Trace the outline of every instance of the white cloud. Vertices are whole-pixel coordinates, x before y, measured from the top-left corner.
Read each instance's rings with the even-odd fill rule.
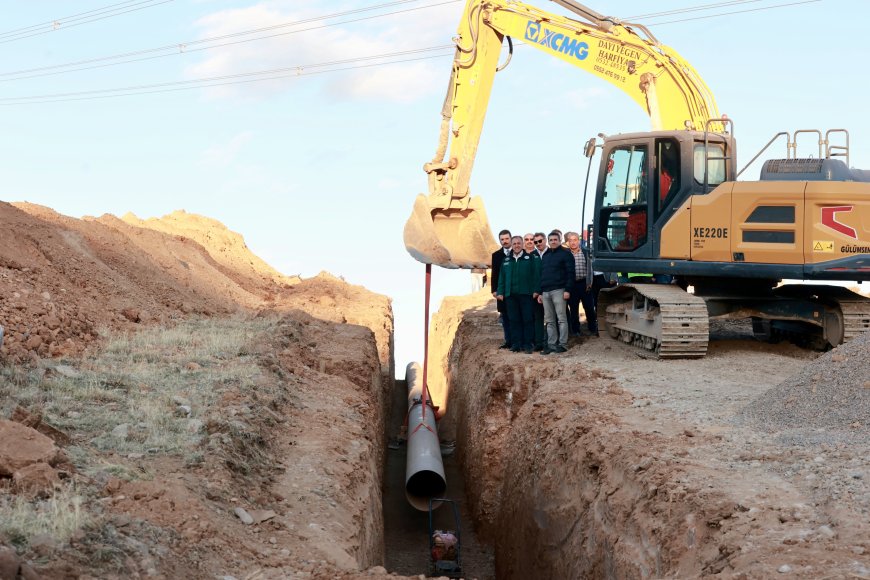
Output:
[[[375,18],[370,17],[387,12],[422,7],[426,4],[399,5],[376,11],[364,12],[277,29],[217,42],[239,41],[256,36],[277,36],[251,42],[241,42],[201,52],[205,58],[186,70],[189,79],[298,67],[303,75],[336,68],[356,67],[379,62],[378,60],[343,62],[356,58],[451,44],[462,9],[462,1],[442,6]],[[302,77],[336,99],[369,99],[394,102],[410,102],[441,88],[448,73],[449,55],[438,59],[359,68],[325,74],[314,74]],[[364,4],[303,1],[294,2],[262,2],[246,8],[219,11],[200,19],[196,24],[200,29],[200,39],[304,20],[364,7]],[[303,81],[288,70],[289,79],[231,85],[206,89],[210,98],[234,97],[260,98],[285,91]],[[434,53],[423,53],[396,57],[412,59]],[[336,63],[324,68],[323,63]],[[441,53],[450,55],[450,48]]]
[[[377,183],[377,190],[395,190],[399,188],[402,184],[399,180],[389,177],[380,179]]]
[[[252,140],[254,134],[250,131],[246,131],[232,137],[229,141],[221,144],[217,144],[204,151],[201,156],[201,163],[208,166],[222,166],[234,161],[244,146]]]
[[[593,86],[570,91],[564,94],[565,100],[573,107],[579,109],[587,109],[593,107],[598,106],[603,98],[611,94],[611,91],[606,88]]]

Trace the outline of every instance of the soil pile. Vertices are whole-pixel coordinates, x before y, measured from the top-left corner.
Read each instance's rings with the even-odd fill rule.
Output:
[[[281,275],[250,252],[241,237],[213,220],[180,212],[158,219],[140,220],[134,216],[72,219],[36,205],[0,203],[0,323],[6,331],[0,362],[0,416],[0,534],[0,577],[9,563],[10,576],[43,577],[283,578],[290,577],[369,578],[385,576],[381,495],[385,443],[384,416],[393,374],[393,321],[389,299],[325,273],[306,280]],[[53,496],[62,498],[85,520],[60,535],[34,527]],[[43,441],[43,448],[21,443]],[[65,357],[63,364],[45,357]]]
[[[761,395],[742,411],[740,418],[748,421],[758,429],[769,431],[788,429],[821,429],[849,430],[870,437],[870,430],[866,429],[870,421],[870,333],[865,333],[846,344],[841,345],[804,366],[797,374]]]
[[[870,578],[868,459],[867,443],[846,444],[831,438],[792,438],[786,442],[732,422],[735,412],[800,370],[815,355],[786,344],[761,344],[752,338],[751,327],[740,333],[736,325],[711,324],[711,349],[702,360],[656,360],[639,357],[632,347],[603,337],[571,340],[567,354],[544,356],[500,351],[501,333],[493,307],[478,310],[458,304],[450,316],[461,318],[448,359],[450,412],[444,421],[455,422],[456,450],[466,477],[467,500],[482,535],[495,540],[496,576],[507,578],[678,577],[719,576],[735,577]],[[827,355],[833,365],[856,363],[839,377],[866,380],[866,338]],[[841,386],[843,399],[857,395]],[[849,421],[841,408],[838,421]]]
[[[165,322],[191,314],[224,314],[247,308],[267,306],[277,293],[300,281],[280,274],[250,252],[239,235],[213,220],[181,212],[156,220],[143,221],[128,215],[122,220],[110,215],[79,220],[61,215],[46,207],[25,203],[0,203],[0,325],[5,326],[0,362],[14,363],[79,353],[98,336],[101,329],[129,329],[142,322]]]

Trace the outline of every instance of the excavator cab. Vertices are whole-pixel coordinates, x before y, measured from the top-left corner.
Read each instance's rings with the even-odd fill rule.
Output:
[[[676,216],[677,209],[692,195],[704,194],[724,182],[733,170],[726,158],[734,149],[733,139],[726,135],[689,131],[660,131],[613,136],[605,141],[598,179],[594,234],[596,258],[627,262],[658,257],[662,246],[661,232],[663,227]],[[633,270],[627,263],[621,269]]]

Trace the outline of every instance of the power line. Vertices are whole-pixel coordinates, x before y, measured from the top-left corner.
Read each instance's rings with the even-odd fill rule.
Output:
[[[188,88],[199,88],[200,84],[239,78],[255,76],[282,74],[282,76],[256,80],[270,80],[274,78],[283,78],[287,76],[303,76],[309,73],[309,69],[327,68],[333,66],[428,52],[451,50],[449,52],[424,58],[434,58],[453,54],[454,44],[401,51],[305,65],[297,65],[281,68],[192,79],[106,89],[96,89],[92,90],[21,97],[6,97],[0,98],[0,104],[22,104],[8,101],[25,101],[46,102],[45,99],[92,96],[102,93],[124,92],[183,85],[196,85]],[[407,62],[407,60],[421,60],[417,58],[376,64],[392,64],[396,62]],[[340,69],[365,68],[372,65],[359,65]],[[330,70],[316,72],[334,72]]]
[[[100,99],[187,90],[283,79],[285,78],[306,76],[381,66],[446,57],[454,55],[452,49],[449,53],[395,60],[381,63],[373,63],[362,65],[356,65],[320,71],[307,71],[302,67],[298,67],[296,71],[263,78],[226,81],[228,82],[212,82],[190,86],[170,88],[156,88],[156,90],[147,90],[111,95],[93,95],[14,103],[0,102],[0,106],[8,106],[28,104],[37,104]],[[272,71],[264,71],[260,73],[241,73],[237,75],[227,75],[223,77],[212,77],[213,80],[218,80],[256,74],[264,74],[287,69],[276,69]],[[210,79],[199,79],[195,81],[182,81],[142,87],[157,87],[170,85],[208,81]],[[127,89],[106,89],[102,91],[121,91]],[[58,95],[45,95],[46,99]],[[310,65],[310,69],[320,65]],[[100,91],[87,91],[80,94]],[[453,45],[448,46],[453,49]]]
[[[637,20],[642,20],[664,16],[668,16],[676,14],[707,10],[735,5],[760,2],[765,0],[732,0],[729,1],[684,8],[660,12],[644,14],[635,16],[631,16],[619,19],[624,21]]]
[[[145,85],[139,85],[110,89],[101,89],[75,92],[0,98],[0,106],[84,100],[157,93],[273,80],[291,77],[342,71],[437,58],[449,55],[453,51],[442,54],[376,63],[354,65],[317,71],[308,70],[377,59],[393,58],[397,56],[450,49],[455,48],[452,44],[387,53],[307,65],[302,65],[259,71]],[[803,0],[801,1],[753,9],[682,19],[657,24],[667,24],[706,18],[785,7],[821,1],[822,0]],[[277,75],[264,78],[244,78],[263,75]]]
[[[148,49],[48,66],[0,73],[0,76],[13,76],[13,78],[0,79],[0,82],[5,82],[95,69],[173,56],[184,53],[195,52],[308,31],[320,29],[326,27],[356,22],[458,2],[460,0],[448,0],[425,6],[391,12],[358,19],[354,19],[298,30],[198,48],[189,48],[195,45],[293,26],[415,2],[421,0],[397,0],[392,2],[295,21],[202,39],[181,42]],[[625,19],[638,20],[756,2],[763,0],[733,0],[722,2],[630,17]],[[130,58],[116,62],[104,63],[107,61],[165,51],[173,52],[139,58]],[[92,66],[70,67],[103,62]],[[711,18],[722,14],[706,16]],[[69,70],[54,70],[65,68]]]
[[[162,0],[155,2],[152,0],[146,0],[138,4],[148,4],[137,8],[132,8],[123,11],[110,14],[104,16],[91,18],[84,21],[63,26],[64,29],[82,25],[133,12],[153,7],[173,1],[174,0]],[[3,40],[0,40],[0,44],[3,44],[31,37],[49,33],[60,29],[60,27],[52,27],[51,29],[39,32],[35,32],[21,36],[17,36]]]
[[[338,25],[357,22],[430,8],[458,2],[461,0],[446,0],[432,4],[332,23],[296,30],[197,48],[190,49],[189,46],[287,27],[294,26],[387,7],[421,1],[419,0],[400,0],[379,5],[286,23],[197,40],[179,43],[104,57],[29,69],[0,73],[0,76],[20,75],[5,79],[0,79],[0,82],[5,82],[106,67],[167,57],[183,53],[189,53],[250,42],[325,28]],[[168,54],[162,54],[113,62],[58,71],[53,69],[100,62],[164,51],[173,50]]]
[[[71,20],[75,20],[80,17],[98,12],[102,12],[119,6],[128,5],[136,2],[138,0],[128,0],[122,2],[103,7],[61,18],[54,19],[34,25],[18,28],[3,32],[0,32],[0,38],[11,35],[24,33],[43,26],[55,26],[62,21]]]
[[[694,17],[661,22],[652,23],[646,26],[652,27],[669,24],[678,23],[724,16],[761,11],[798,5],[819,2],[823,0],[804,0],[794,2],[743,10]]]

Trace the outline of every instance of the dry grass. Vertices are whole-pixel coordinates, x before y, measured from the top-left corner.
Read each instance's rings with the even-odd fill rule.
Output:
[[[89,444],[102,451],[115,451],[122,454],[141,453],[180,453],[200,441],[206,414],[229,385],[244,390],[253,387],[262,373],[253,356],[243,354],[254,337],[268,330],[274,322],[267,319],[246,320],[232,319],[187,321],[169,329],[159,328],[149,329],[133,334],[108,336],[104,348],[80,366],[78,376],[70,377],[51,371],[53,362],[34,372],[24,373],[3,369],[7,379],[0,384],[0,400],[5,401],[6,415],[16,405],[41,410],[50,423],[73,434],[77,444]]]
[[[71,487],[58,491],[46,500],[29,501],[13,496],[0,497],[0,533],[6,536],[15,546],[24,547],[33,537],[41,535],[49,536],[59,542],[64,543],[76,532],[92,522],[92,518],[83,507],[83,498]]]
[[[274,332],[279,320],[230,318],[185,321],[171,328],[151,328],[132,334],[105,335],[102,348],[72,368],[72,363],[58,368],[58,361],[47,361],[39,368],[28,370],[0,367],[0,416],[8,416],[17,405],[43,414],[45,421],[68,434],[74,442],[63,450],[76,469],[94,482],[90,488],[60,491],[47,500],[28,501],[0,494],[0,532],[21,548],[37,535],[49,535],[62,544],[77,530],[90,523],[89,533],[99,536],[100,518],[89,517],[83,505],[101,493],[101,487],[110,476],[128,480],[153,478],[147,458],[161,455],[180,456],[187,468],[202,464],[209,455],[243,478],[269,463],[268,447],[256,417],[254,400],[275,398],[253,351],[265,333]]]

